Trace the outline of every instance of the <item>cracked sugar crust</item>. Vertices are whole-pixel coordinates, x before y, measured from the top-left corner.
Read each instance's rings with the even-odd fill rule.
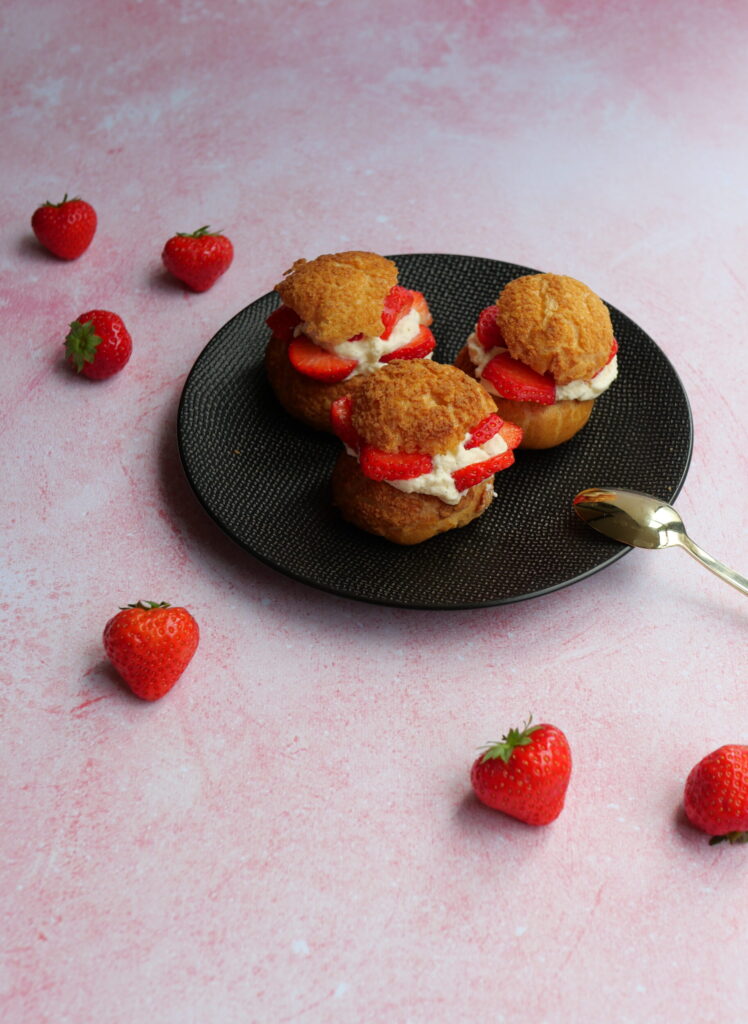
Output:
[[[386,295],[397,282],[397,267],[392,261],[371,252],[349,251],[335,254],[324,254],[311,261],[298,259],[275,287],[284,304],[292,308],[306,325],[308,333],[314,340],[329,343],[339,343],[359,333],[377,338],[383,331],[382,314]]]
[[[534,274],[517,278],[507,284],[497,300],[497,321],[510,355],[540,373],[550,373],[557,384],[562,385],[575,380],[589,380],[602,368],[608,359],[613,341],[613,329],[608,309],[599,297],[583,283],[571,277],[552,274]]]
[[[352,423],[361,439],[387,452],[419,452],[430,455],[442,454],[453,449],[489,414],[495,412],[494,401],[477,382],[455,367],[420,359],[410,360],[396,360],[368,378],[355,395],[352,411]]]

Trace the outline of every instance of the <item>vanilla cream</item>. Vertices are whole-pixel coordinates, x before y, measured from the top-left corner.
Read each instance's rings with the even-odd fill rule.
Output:
[[[479,447],[466,448],[465,444],[470,440],[471,434],[466,434],[464,439],[453,451],[432,456],[432,468],[430,472],[408,480],[392,480],[386,482],[405,493],[414,493],[431,495],[450,505],[456,505],[464,497],[465,491],[459,491],[456,486],[452,474],[457,470],[473,464],[485,461],[507,451],[508,446],[499,433]]]
[[[596,398],[606,390],[617,377],[618,369],[617,354],[589,381],[573,381],[565,385],[556,385],[556,401],[567,400],[587,400]]]
[[[555,401],[570,400],[582,401],[596,398],[606,390],[617,377],[618,369],[617,354],[590,380],[573,381],[563,385],[555,385]],[[487,351],[481,346],[474,331],[467,340],[467,345],[469,356],[475,368],[476,379],[478,379],[487,392],[497,397],[504,397],[496,389],[490,381],[483,379],[482,375],[486,365],[497,355],[508,350],[503,347],[495,347]]]
[[[361,374],[369,374],[382,367],[380,360],[382,356],[391,353],[408,344],[416,338],[421,328],[421,320],[419,311],[412,309],[396,323],[389,338],[366,336],[357,339],[334,343],[319,341],[308,330],[306,324],[302,323],[295,328],[294,335],[305,334],[326,351],[345,359],[355,359],[358,364],[345,379],[350,379]],[[424,358],[432,358],[430,353]]]

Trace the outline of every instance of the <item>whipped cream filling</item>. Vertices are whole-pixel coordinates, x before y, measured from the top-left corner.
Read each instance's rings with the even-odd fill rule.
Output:
[[[359,375],[371,373],[385,365],[380,363],[381,356],[389,354],[413,341],[420,331],[421,321],[419,311],[412,309],[399,320],[386,340],[380,337],[364,336],[356,340],[348,340],[337,343],[324,342],[316,339],[303,322],[295,328],[294,335],[305,334],[326,351],[345,359],[356,359],[358,364],[345,379],[347,380]],[[431,352],[425,358],[431,358]]]
[[[469,432],[455,449],[446,453],[432,456],[432,468],[430,472],[411,479],[386,481],[392,486],[406,493],[414,493],[431,495],[450,505],[457,505],[467,491],[458,491],[451,473],[468,465],[485,461],[506,451],[508,446],[498,432],[482,446],[466,449],[465,444],[471,439]]]
[[[617,353],[595,376],[588,381],[573,381],[565,385],[556,385],[556,401],[567,400],[587,400],[596,398],[606,390],[617,377],[618,369]]]
[[[584,401],[596,398],[606,390],[617,377],[618,369],[617,354],[590,380],[579,380],[555,386],[555,401],[570,400]],[[483,348],[474,332],[467,339],[468,354],[475,368],[476,377],[489,393],[497,397],[503,397],[496,389],[490,381],[483,379],[482,375],[486,365],[497,355],[508,350],[503,347],[495,347],[488,351]]]

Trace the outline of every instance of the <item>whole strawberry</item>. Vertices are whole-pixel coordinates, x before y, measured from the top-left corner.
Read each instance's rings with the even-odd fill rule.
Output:
[[[132,344],[131,338],[121,318],[116,314],[103,310],[92,310],[83,314],[70,324],[70,329],[65,341],[66,357],[78,372],[91,379],[105,379],[120,371],[126,364],[131,356]]]
[[[60,259],[71,260],[78,258],[89,246],[94,236],[97,225],[97,216],[93,206],[78,197],[68,199],[67,193],[59,204],[54,204],[48,201],[36,209],[31,220],[32,228],[39,242]]]
[[[140,601],[121,609],[105,626],[103,637],[106,652],[112,663],[133,693],[144,700],[153,701],[162,697],[171,689],[183,673],[196,651],[199,640],[199,627],[191,614],[184,607],[171,607],[168,603]]]
[[[710,846],[726,840],[732,843],[748,843],[748,745],[725,745],[707,755],[691,770],[685,786],[684,805],[686,814],[693,825],[712,836]]]
[[[191,234],[179,233],[168,240],[162,252],[162,259],[165,266],[171,273],[197,292],[207,291],[229,267],[233,259],[233,247],[231,241],[220,232],[210,232],[208,226],[203,226]]]
[[[497,743],[490,744],[472,765],[471,782],[477,797],[485,804],[531,825],[545,825],[556,819],[563,808],[572,767],[571,752],[565,736],[557,727],[547,724],[531,725],[532,716],[521,730],[512,729]]]

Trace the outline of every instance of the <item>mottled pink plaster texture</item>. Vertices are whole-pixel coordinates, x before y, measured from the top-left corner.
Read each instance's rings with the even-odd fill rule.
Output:
[[[683,819],[681,791],[691,765],[721,743],[748,743],[747,600],[677,551],[632,553],[595,577],[542,598],[494,609],[437,614],[356,604],[295,583],[257,562],[223,535],[196,502],[180,468],[175,439],[176,406],[188,371],[207,341],[232,315],[269,289],[295,258],[348,248],[473,254],[577,276],[640,324],[674,363],[693,405],[695,455],[678,506],[698,543],[747,572],[748,10],[740,2],[521,0],[327,0],[7,1],[0,12],[2,109],[0,279],[4,342],[2,365],[2,741],[0,1019],[13,1024],[267,1024],[327,1022],[734,1022],[748,1020],[748,849],[709,845]],[[478,747],[531,713],[565,729],[576,761],[565,811],[552,826],[534,830],[482,807],[470,795],[469,768]],[[103,659],[101,628],[119,606],[142,597],[187,605],[201,624],[201,647],[176,689],[153,706],[132,698]],[[60,359],[68,322],[97,305],[120,313],[133,336],[133,357],[123,373],[99,385],[74,376]],[[237,253],[232,268],[207,294],[192,294],[163,274],[159,255],[167,237],[206,224],[227,230]],[[59,262],[36,245],[29,224],[34,207],[67,191],[87,197],[100,214],[94,244],[76,263]]]

